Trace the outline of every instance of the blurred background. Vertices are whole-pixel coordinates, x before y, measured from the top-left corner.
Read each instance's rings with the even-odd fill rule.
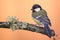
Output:
[[[9,16],[17,16],[15,17],[19,18],[20,21],[27,22],[33,24],[37,24],[32,20],[31,13],[32,15],[32,11],[30,9],[32,8],[33,4],[38,4],[42,6],[42,8],[46,10],[51,21],[52,25],[51,29],[52,27],[53,31],[54,29],[57,35],[56,40],[60,40],[60,13],[59,15],[60,11],[60,0],[0,0],[0,21],[2,22],[7,20],[5,19]],[[52,39],[51,39],[48,37],[42,34],[34,32],[32,32],[24,30],[19,30],[13,31],[9,29],[1,28],[0,29],[0,40],[54,40]]]

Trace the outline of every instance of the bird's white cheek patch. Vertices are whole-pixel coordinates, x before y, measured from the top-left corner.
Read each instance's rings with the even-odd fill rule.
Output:
[[[40,8],[33,9],[37,12],[41,11],[40,10]]]

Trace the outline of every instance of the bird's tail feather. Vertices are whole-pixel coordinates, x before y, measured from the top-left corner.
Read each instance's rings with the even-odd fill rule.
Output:
[[[44,24],[44,29],[46,34],[51,38],[52,34],[51,30],[50,29],[48,24]]]

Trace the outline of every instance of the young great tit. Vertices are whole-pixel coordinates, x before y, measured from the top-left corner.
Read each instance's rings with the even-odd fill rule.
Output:
[[[48,33],[48,35],[51,39],[52,34],[51,29],[50,31],[49,24],[51,27],[51,23],[50,20],[47,15],[47,12],[43,9],[42,8],[40,5],[36,4],[33,5],[31,11],[32,9],[32,17],[35,22],[39,25],[42,25],[43,26],[45,31],[44,31],[47,35]]]

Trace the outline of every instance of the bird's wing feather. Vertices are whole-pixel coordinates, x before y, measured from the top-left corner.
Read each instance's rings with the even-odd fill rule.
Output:
[[[51,22],[47,15],[47,13],[44,9],[40,12],[40,16],[42,16],[38,18],[42,19],[42,21],[50,25],[51,27]]]
[[[42,22],[50,25],[51,27],[51,23],[49,18],[47,17],[49,16],[43,16],[43,15],[37,19],[41,21],[39,22]]]

